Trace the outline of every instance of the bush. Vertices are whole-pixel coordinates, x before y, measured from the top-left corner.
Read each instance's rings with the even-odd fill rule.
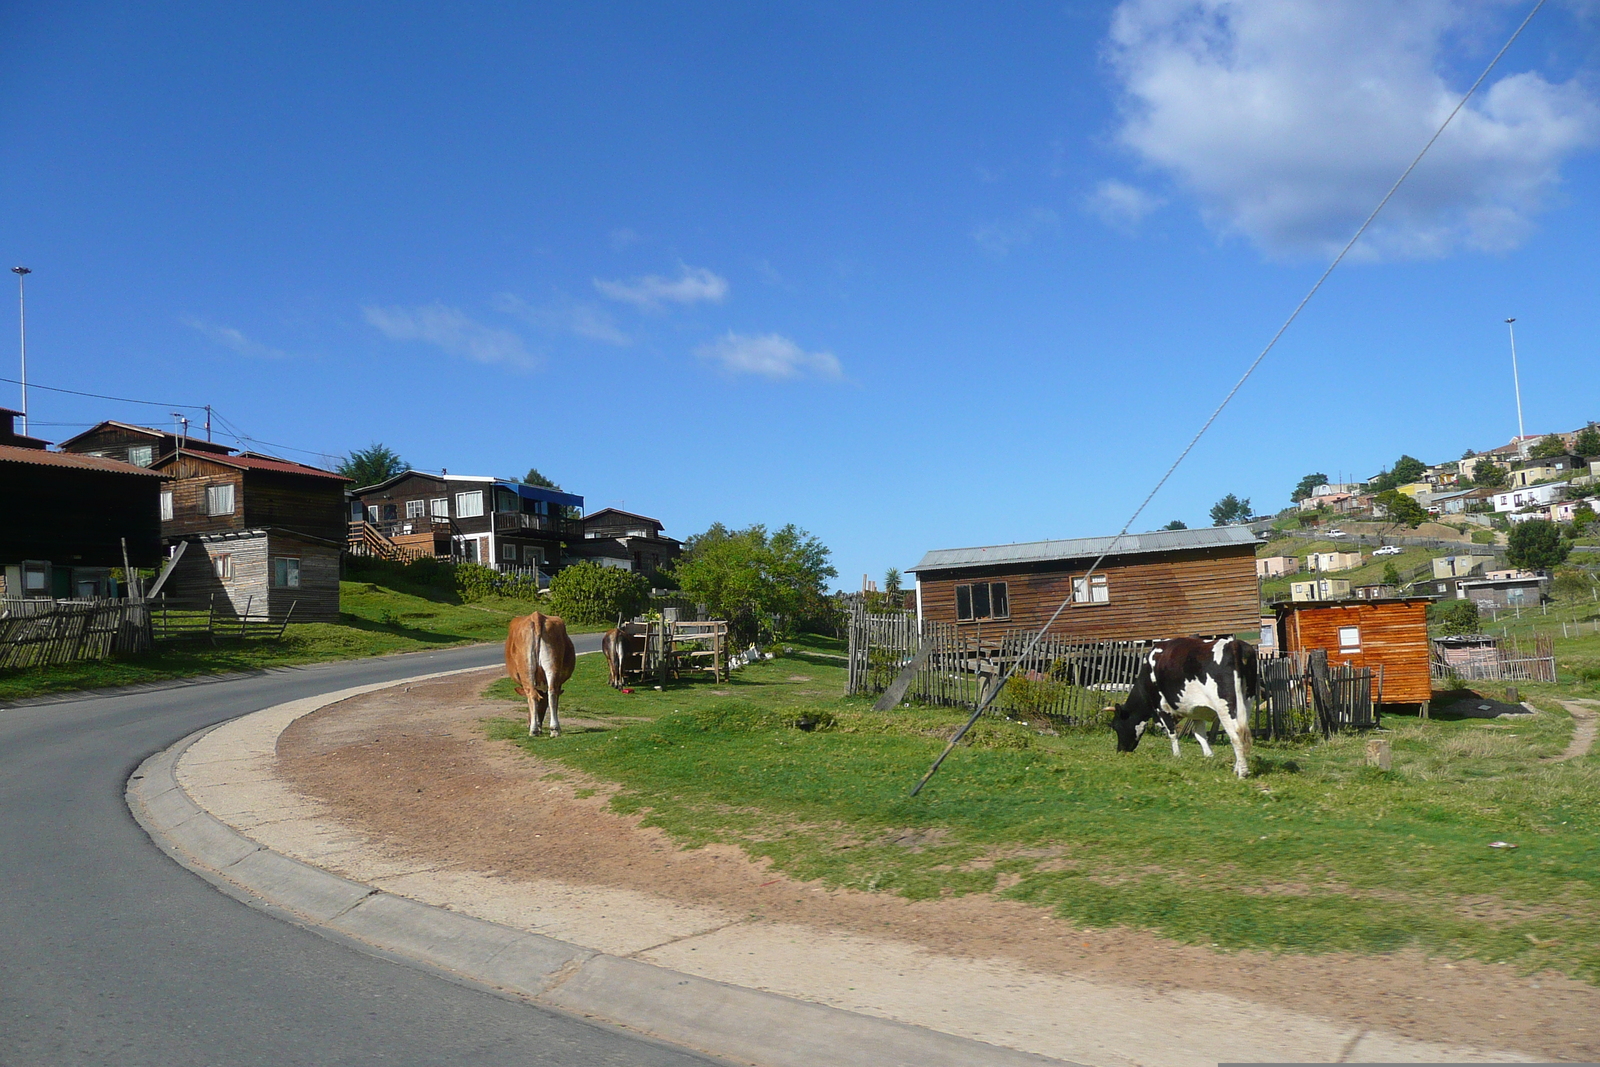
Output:
[[[1494,532],[1491,530],[1483,530],[1474,530],[1471,534],[1471,542],[1477,544],[1494,544],[1496,539]]]
[[[1437,602],[1429,605],[1428,612],[1429,618],[1437,634],[1444,636],[1475,634],[1480,632],[1478,608],[1476,602],[1469,600],[1450,600]]]
[[[559,572],[550,584],[550,611],[570,622],[581,625],[614,624],[620,614],[623,619],[631,618],[645,608],[649,600],[649,584],[644,576],[631,571],[602,566],[594,562],[586,561],[569,566]]]
[[[1564,562],[1571,550],[1571,543],[1562,539],[1560,529],[1556,524],[1544,519],[1531,519],[1518,524],[1509,534],[1507,546],[1507,559],[1514,566],[1527,569],[1552,570]]]
[[[538,600],[539,592],[537,580],[533,577],[517,574],[504,574],[478,563],[463,563],[454,565],[454,583],[457,592],[463,602],[472,602],[495,596],[529,600]]]

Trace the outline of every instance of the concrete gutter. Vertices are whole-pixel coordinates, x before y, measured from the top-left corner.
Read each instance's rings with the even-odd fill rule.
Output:
[[[435,868],[396,862],[275,778],[276,739],[297,718],[352,696],[488,668],[475,667],[362,686],[282,704],[197,732],[145,761],[128,781],[130,811],[164,853],[225,892],[254,907],[360,949],[551,1009],[584,1016],[728,1060],[773,1067],[938,1067],[977,1064],[1005,1067],[1082,1062],[1104,1067],[1200,1067],[1218,1062],[1529,1062],[1516,1052],[1434,1044],[1216,993],[1156,992],[1072,977],[1038,974],[1008,963],[943,957],[899,942],[876,943],[838,932],[757,926],[705,909],[688,908],[651,920],[642,913],[649,902],[625,890],[551,884],[482,888],[483,877],[466,872],[442,883]],[[529,911],[539,927],[589,944],[559,939],[528,928]],[[354,880],[314,865],[340,865]]]
[[[1065,1062],[905,1024],[717,982],[519,930],[384,892],[272,851],[201,808],[178,781],[178,765],[192,745],[219,727],[208,727],[145,760],[129,780],[126,799],[135,818],[167,856],[239,900],[357,947],[430,969],[445,976],[568,1013],[589,1017],[715,1056],[773,1067],[964,1067],[979,1063],[1001,1067],[1034,1067]],[[328,704],[376,690],[485,668],[477,667],[343,690],[256,713],[289,713],[283,725]]]

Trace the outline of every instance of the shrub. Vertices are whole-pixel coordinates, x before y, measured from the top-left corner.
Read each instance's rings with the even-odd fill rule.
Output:
[[[1480,632],[1478,608],[1476,602],[1469,600],[1452,600],[1437,602],[1428,606],[1428,614],[1436,632],[1442,636],[1473,634]]]
[[[1544,519],[1531,519],[1518,524],[1509,534],[1507,545],[1507,559],[1513,566],[1531,569],[1552,570],[1563,562],[1571,550],[1571,544],[1562,539],[1560,529],[1556,524]]]
[[[1477,544],[1491,544],[1495,543],[1496,538],[1493,530],[1483,530],[1474,530],[1471,534],[1471,542]]]
[[[454,581],[457,592],[463,602],[473,602],[492,596],[499,596],[519,599],[534,600],[538,598],[539,592],[537,580],[529,576],[517,574],[504,574],[478,563],[463,563],[454,565]]]
[[[597,625],[615,623],[617,617],[630,618],[644,609],[649,600],[649,585],[645,577],[634,572],[603,566],[587,560],[567,567],[558,573],[552,581],[550,589],[550,611],[570,622],[582,625]]]

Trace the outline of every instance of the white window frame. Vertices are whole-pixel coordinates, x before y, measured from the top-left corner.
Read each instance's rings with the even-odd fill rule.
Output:
[[[447,497],[433,498],[429,500],[429,511],[431,516],[437,518],[449,518],[449,501]]]
[[[368,505],[366,508],[367,521],[374,524],[379,523],[379,509],[377,505]]]
[[[485,514],[484,507],[484,495],[482,490],[455,493],[455,506],[457,518],[468,518],[481,517]]]
[[[167,490],[160,493],[160,520],[165,521],[171,521],[174,517],[174,496],[173,491]]]
[[[127,462],[134,465],[144,467],[150,466],[154,458],[154,446],[149,444],[129,446]]]
[[[206,508],[208,516],[230,516],[236,513],[237,502],[234,484],[230,482],[217,485],[207,485],[206,490]],[[225,501],[226,509],[221,508]]]
[[[1356,625],[1340,626],[1338,630],[1340,652],[1359,652],[1361,647],[1360,627]]]
[[[423,517],[425,512],[425,501],[419,499],[405,501],[405,517],[408,519],[414,519]]]
[[[301,584],[300,566],[301,562],[300,557],[276,556],[272,558],[271,584],[273,588],[299,588]]]
[[[1080,576],[1072,578],[1073,602],[1079,604],[1098,604],[1109,603],[1109,589],[1108,576],[1102,573],[1096,573],[1091,576]]]
[[[224,581],[232,580],[231,553],[216,553],[211,556],[212,569],[214,577]]]

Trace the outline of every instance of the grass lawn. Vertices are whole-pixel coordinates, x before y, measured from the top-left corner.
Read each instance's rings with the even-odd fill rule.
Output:
[[[490,734],[618,785],[611,804],[669,832],[683,847],[729,842],[801,879],[922,898],[984,891],[1049,908],[1078,924],[1139,926],[1196,944],[1303,952],[1425,950],[1600,978],[1600,758],[1542,764],[1567,744],[1573,721],[1554,706],[1529,720],[1485,721],[1453,717],[1446,702],[1431,720],[1389,717],[1384,724],[1395,751],[1393,772],[1364,767],[1364,737],[1257,746],[1255,778],[1238,782],[1223,755],[1207,762],[1192,744],[1174,761],[1166,744],[1145,744],[1133,755],[1115,754],[1109,730],[1048,737],[1006,722],[983,722],[918,799],[906,795],[963,715],[953,710],[914,708],[875,713],[867,700],[842,697],[844,664],[818,656],[838,643],[808,641],[793,654],[746,668],[731,683],[685,682],[628,696],[609,690],[599,657],[583,657],[563,702],[566,714],[597,720],[602,728],[571,731],[559,739],[528,739],[520,707],[485,724]],[[833,725],[808,733],[794,727],[803,714]],[[488,693],[515,699],[502,681]]]
[[[486,641],[504,641],[509,619],[536,610],[532,601],[493,598],[465,605],[449,590],[388,585],[366,581],[341,581],[341,622],[290,624],[282,639],[220,640],[213,646],[204,640],[163,643],[151,653],[39,670],[0,671],[0,700],[15,700],[44,694],[173,679],[220,672],[251,670],[414,651]]]

